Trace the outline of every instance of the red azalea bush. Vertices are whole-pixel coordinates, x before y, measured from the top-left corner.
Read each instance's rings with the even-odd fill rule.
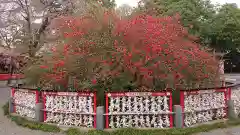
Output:
[[[181,87],[187,88],[206,86],[204,87],[214,86],[219,84],[218,63],[213,56],[194,42],[195,39],[189,35],[179,22],[179,16],[169,17],[163,17],[159,18],[146,15],[137,15],[128,19],[120,19],[111,12],[105,12],[103,15],[78,17],[72,17],[62,18],[56,21],[55,26],[57,26],[61,37],[60,43],[52,49],[52,55],[45,55],[41,64],[40,68],[43,72],[39,76],[38,84],[63,84],[67,87],[69,82],[69,78],[74,78],[73,85],[79,89],[97,86],[105,89],[116,90],[141,88],[154,89],[174,88]]]

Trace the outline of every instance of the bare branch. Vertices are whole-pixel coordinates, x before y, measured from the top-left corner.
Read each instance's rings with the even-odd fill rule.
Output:
[[[16,2],[25,12],[25,8],[24,5],[21,0],[17,0]]]
[[[71,14],[75,5],[74,6],[73,0],[65,0],[60,3],[55,0],[4,0],[0,0],[0,5],[4,3],[14,3],[14,9],[0,9],[0,17],[2,20],[1,27],[0,31],[1,33],[0,38],[6,42],[5,44],[11,45],[20,44],[24,45],[29,48],[24,50],[29,50],[29,55],[34,56],[35,54],[44,44],[41,40],[46,38],[47,31],[49,30],[48,27],[55,18],[68,14]],[[35,23],[36,19],[40,19],[42,22]],[[20,12],[13,12],[17,10]],[[12,28],[13,25],[16,28]],[[4,14],[1,14],[1,10],[2,12]],[[15,29],[18,28],[18,30]]]
[[[3,34],[0,30],[0,36],[2,40],[6,45],[1,45],[4,47],[10,48],[11,45],[8,39],[7,35]]]

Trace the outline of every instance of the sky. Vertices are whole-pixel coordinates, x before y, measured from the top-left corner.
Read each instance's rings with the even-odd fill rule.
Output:
[[[136,7],[139,0],[115,0],[118,7],[123,4],[127,4],[133,7]],[[240,0],[211,0],[213,4],[220,3],[218,4],[233,3],[237,3],[238,7],[240,7]],[[41,19],[39,19],[34,22],[41,22]]]
[[[117,5],[119,6],[123,4],[127,4],[131,6],[137,6],[137,2],[140,0],[116,0]],[[213,4],[220,3],[218,4],[232,3],[237,3],[238,7],[240,7],[240,0],[211,0]]]
[[[139,0],[115,0],[118,7],[119,6],[123,4],[127,4],[134,7],[138,5],[137,4]]]

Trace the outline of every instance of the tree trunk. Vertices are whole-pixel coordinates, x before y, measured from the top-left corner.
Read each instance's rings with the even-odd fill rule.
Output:
[[[10,77],[8,79],[7,83],[8,85],[11,84],[13,72],[14,72],[12,62],[13,64],[12,58],[11,56],[11,60],[9,64],[9,69]]]

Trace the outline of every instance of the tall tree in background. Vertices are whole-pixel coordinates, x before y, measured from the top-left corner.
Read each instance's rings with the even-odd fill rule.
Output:
[[[230,51],[240,47],[240,10],[237,6],[236,4],[224,4],[226,5],[222,5],[218,10],[217,14],[213,17],[211,22],[209,24],[211,28],[203,34],[208,41],[211,46],[212,47],[220,51]]]
[[[33,0],[35,1],[27,0],[0,0],[1,6],[0,12],[1,11],[1,24],[7,24],[5,25],[1,25],[0,31],[2,40],[6,40],[5,44],[10,44],[9,42],[16,47],[16,45],[14,41],[16,35],[22,37],[18,40],[21,45],[17,46],[23,48],[28,51],[26,52],[30,57],[34,57],[38,51],[44,44],[44,40],[43,40],[46,36],[48,30],[48,27],[55,18],[62,16],[68,15],[74,13],[74,9],[78,8],[78,10],[82,8],[78,5],[84,6],[83,2],[79,1],[71,0]],[[13,31],[5,30],[10,28],[15,28]],[[18,24],[18,26],[15,25]],[[18,33],[16,34],[14,32]]]
[[[189,32],[199,37],[199,41],[202,45],[209,46],[219,51],[226,51],[235,49],[239,47],[239,35],[240,11],[236,4],[227,4],[220,6],[220,8],[216,5],[211,4],[210,0],[147,0],[143,0],[141,6],[138,7],[149,14],[153,14],[159,16],[164,16],[169,15],[171,16],[177,13],[179,13],[181,17],[181,22],[184,26],[189,28]]]
[[[116,5],[115,0],[98,0],[99,4],[100,2],[104,8],[112,9],[116,7]],[[97,0],[92,0],[95,1]]]
[[[134,10],[131,6],[127,4],[124,4],[122,5],[116,9],[116,11],[121,18],[126,17],[132,14],[133,10]]]
[[[21,27],[21,24],[17,23],[16,18],[13,18],[11,13],[9,14],[5,14],[5,16],[3,15],[0,16],[1,17],[0,28],[0,37],[1,45],[0,43],[1,47],[3,47],[9,49],[15,45],[19,44],[21,40],[22,36],[21,37],[22,32],[20,31]]]
[[[210,4],[210,0],[146,0],[148,1],[143,1],[144,5],[142,9],[146,10],[149,14],[154,14],[158,16],[164,16],[169,15],[171,16],[177,13],[179,13],[181,17],[181,21],[184,26],[186,27],[190,27],[192,29],[188,30],[193,34],[196,35],[200,35],[199,31],[200,32],[202,28],[205,28],[205,23],[202,22],[209,20],[213,16],[215,12],[214,9],[214,5]]]

